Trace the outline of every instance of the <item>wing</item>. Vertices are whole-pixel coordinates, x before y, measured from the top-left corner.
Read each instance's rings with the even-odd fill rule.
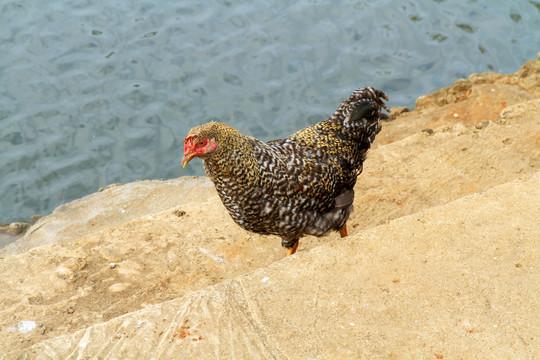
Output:
[[[276,159],[280,162],[280,169],[286,182],[286,186],[282,187],[282,194],[292,200],[296,201],[298,207],[302,210],[315,210],[319,212],[325,212],[331,209],[334,205],[334,201],[340,192],[338,188],[340,183],[337,168],[333,167],[326,153],[319,151],[313,151],[313,148],[302,146],[293,139],[287,138],[288,139],[273,140],[266,144],[272,149]]]
[[[342,103],[330,118],[299,131],[287,138],[297,143],[302,148],[307,149],[323,162],[327,162],[338,174],[338,194],[343,189],[352,189],[356,181],[356,177],[361,173],[363,161],[365,160],[367,152],[380,129],[380,119],[386,116],[379,111],[387,108],[383,101],[387,99],[386,95],[381,91],[369,87],[355,90],[350,97]]]
[[[380,111],[387,108],[383,101],[387,99],[386,95],[381,91],[369,87],[355,90],[350,97],[343,102],[330,118],[299,131],[285,139],[271,141],[266,144],[286,163],[286,171],[290,178],[291,187],[295,190],[290,196],[299,196],[309,198],[311,204],[321,211],[327,211],[335,207],[346,207],[352,203],[352,190],[361,171],[367,152],[380,128],[379,121],[385,116]]]
[[[249,219],[241,224],[250,231],[277,234],[291,239],[296,238],[306,232],[312,234],[322,234],[333,229],[348,216],[347,210],[352,203],[354,195],[353,190],[357,176],[361,171],[366,152],[379,129],[380,109],[385,106],[380,97],[383,93],[370,88],[357,89],[351,97],[341,104],[332,117],[322,122],[315,124],[284,139],[273,140],[267,143],[248,137],[258,162],[257,182],[250,185],[248,190],[244,189],[243,197],[249,196],[250,201],[242,201],[244,217],[236,222]]]

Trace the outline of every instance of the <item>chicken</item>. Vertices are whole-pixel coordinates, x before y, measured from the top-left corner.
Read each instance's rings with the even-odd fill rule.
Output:
[[[340,231],[342,237],[347,235],[346,223],[353,209],[354,187],[369,148],[380,128],[379,120],[387,117],[380,111],[387,108],[383,100],[389,101],[383,92],[369,87],[356,89],[349,98],[342,103],[331,117],[297,132],[285,139],[273,140],[266,143],[243,134],[226,124],[212,122],[192,128],[185,140],[182,167],[196,157],[202,158],[206,173],[213,182],[224,205],[235,222],[246,230],[261,234],[273,234],[281,237],[283,247],[289,249],[289,254],[294,254],[303,235],[323,236],[332,231]]]

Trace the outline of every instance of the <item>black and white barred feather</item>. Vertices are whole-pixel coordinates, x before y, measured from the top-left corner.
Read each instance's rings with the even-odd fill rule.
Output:
[[[383,100],[389,100],[383,92],[369,87],[356,89],[351,96],[341,104],[330,118],[299,131],[284,139],[274,140],[266,143],[242,134],[228,125],[212,122],[195,128],[189,133],[201,138],[214,139],[217,145],[215,151],[202,156],[207,174],[213,181],[224,205],[235,222],[247,230],[263,234],[274,234],[282,237],[282,245],[290,249],[303,234],[322,236],[333,230],[341,230],[351,213],[354,196],[353,189],[369,148],[380,128],[381,110],[387,109]]]

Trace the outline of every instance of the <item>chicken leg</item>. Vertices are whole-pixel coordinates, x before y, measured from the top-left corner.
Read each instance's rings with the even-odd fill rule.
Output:
[[[348,235],[346,222],[343,227],[340,230],[340,235],[343,239],[343,237],[347,237]]]
[[[299,240],[296,240],[296,241],[293,246],[289,249],[288,255],[292,255],[295,254],[299,244]],[[348,236],[347,227],[346,222],[345,224],[340,230],[340,235],[342,238]]]
[[[299,243],[299,239],[298,241],[297,239],[293,246],[289,249],[288,255],[293,255],[296,251],[298,247]]]

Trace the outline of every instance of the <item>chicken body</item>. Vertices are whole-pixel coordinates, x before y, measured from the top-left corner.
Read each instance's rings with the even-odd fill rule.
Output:
[[[324,236],[330,231],[343,229],[351,212],[354,195],[353,189],[369,148],[380,128],[379,121],[385,116],[379,111],[387,109],[382,99],[389,100],[383,92],[368,87],[357,89],[348,99],[344,101],[330,118],[299,131],[285,139],[273,140],[266,143],[244,134],[225,124],[213,122],[193,128],[185,140],[183,167],[194,157],[199,157],[203,160],[206,173],[214,183],[221,200],[235,222],[245,229],[256,233],[279,235],[282,239],[282,245],[294,254],[300,238],[305,235]]]

